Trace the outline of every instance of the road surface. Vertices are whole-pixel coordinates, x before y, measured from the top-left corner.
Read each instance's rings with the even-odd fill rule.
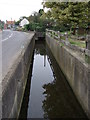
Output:
[[[9,70],[12,66],[16,60],[20,51],[22,51],[22,49],[24,49],[25,44],[30,41],[30,39],[34,34],[33,32],[29,33],[14,31],[8,30],[6,30],[2,32],[2,41],[1,39],[2,43],[2,79],[6,76],[9,71]]]

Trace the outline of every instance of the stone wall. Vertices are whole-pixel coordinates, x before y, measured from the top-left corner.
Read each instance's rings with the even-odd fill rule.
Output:
[[[80,54],[81,53],[74,51],[76,50],[73,50],[61,43],[59,42],[61,41],[55,40],[56,39],[50,37],[50,35],[46,34],[46,41],[48,45],[51,50],[51,51],[54,56],[60,67],[67,79],[78,100],[86,113],[90,119],[90,64],[89,64],[85,61],[85,57],[81,55],[83,54],[82,53]]]
[[[7,82],[6,86],[3,86],[2,91],[2,118],[18,118],[22,102],[25,89],[27,81],[27,79],[30,63],[32,59],[33,52],[35,43],[35,34],[26,46],[25,49],[24,48],[21,54],[20,54],[15,64],[13,65],[11,70],[5,78],[8,82]]]

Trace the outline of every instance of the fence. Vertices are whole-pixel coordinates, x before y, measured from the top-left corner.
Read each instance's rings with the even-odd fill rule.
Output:
[[[61,34],[60,31],[55,31],[46,29],[46,34],[47,34],[51,37],[57,40],[70,48],[77,51],[81,52],[90,57],[90,35],[87,35],[86,38],[85,42],[85,46],[86,47],[82,48],[74,44],[71,44],[69,40],[70,36],[67,32],[65,34]],[[73,39],[73,41],[74,41],[74,40]]]

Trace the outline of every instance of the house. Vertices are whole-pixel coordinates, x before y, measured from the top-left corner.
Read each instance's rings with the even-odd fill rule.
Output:
[[[15,27],[15,21],[7,21],[6,19],[6,23],[7,29],[10,29]]]
[[[19,23],[20,27],[24,27],[25,25],[29,24],[29,22],[25,17],[22,21],[21,19],[20,25]]]
[[[7,29],[7,24],[5,22],[4,27],[4,29]]]

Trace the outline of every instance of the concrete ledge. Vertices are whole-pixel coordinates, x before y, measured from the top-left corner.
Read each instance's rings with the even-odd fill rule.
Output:
[[[80,51],[80,55],[79,52],[72,49],[71,48],[66,46],[67,45],[62,45],[62,43],[60,41],[56,40],[55,39],[50,37],[49,35],[46,35],[46,41],[48,45],[51,50],[51,51],[60,67],[67,79],[70,85],[76,96],[82,107],[86,113],[89,118],[90,118],[90,64],[88,64],[85,60],[85,55],[82,55]]]
[[[7,75],[4,79],[2,83],[2,118],[18,118],[21,107],[22,102],[25,89],[27,81],[27,79],[29,68],[33,53],[35,41],[35,34],[26,46],[21,52],[19,55],[19,56],[16,62],[12,67],[8,74]]]
[[[86,55],[90,57],[90,50],[86,49],[85,52]]]

